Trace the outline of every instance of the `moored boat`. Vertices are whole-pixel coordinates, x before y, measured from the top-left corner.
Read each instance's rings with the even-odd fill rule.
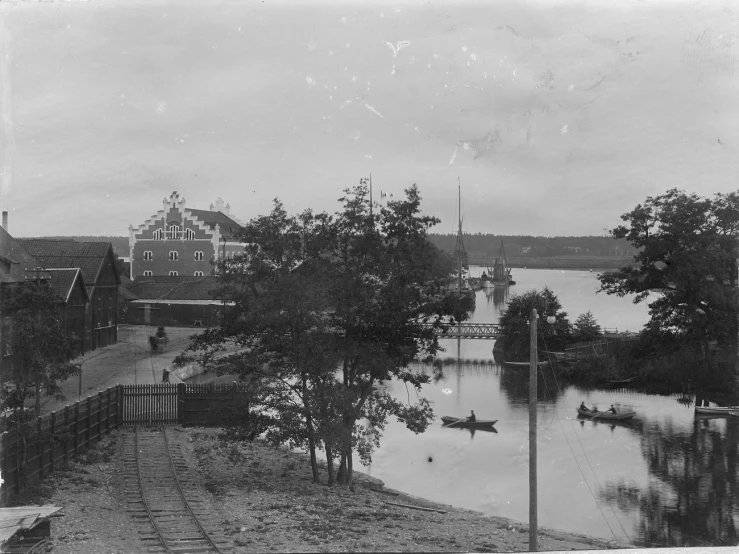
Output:
[[[502,364],[507,367],[526,367],[526,368],[530,367],[530,361],[525,361],[519,362],[507,361],[503,360]],[[542,367],[547,365],[550,363],[547,361],[541,361],[537,362],[537,367]]]
[[[461,418],[450,416],[442,416],[441,418],[444,426],[449,426],[469,428],[489,428],[494,426],[497,420],[480,420],[470,421],[465,418]]]
[[[695,413],[698,415],[730,416],[739,416],[739,406],[725,407],[709,407],[705,406],[701,407],[695,406]]]
[[[633,418],[637,413],[634,411],[619,413],[615,414],[609,411],[602,411],[595,412],[588,410],[583,410],[577,407],[577,411],[579,415],[593,419],[610,420],[627,420]]]

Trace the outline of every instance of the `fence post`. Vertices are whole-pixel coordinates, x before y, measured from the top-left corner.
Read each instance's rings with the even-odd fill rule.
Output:
[[[110,387],[105,391],[106,401],[106,425],[105,430],[106,434],[109,434],[110,424],[111,393],[110,395],[111,391]]]
[[[123,385],[118,385],[116,388],[116,429],[119,429],[121,427],[123,418]]]
[[[102,413],[103,409],[102,400],[102,393],[103,392],[99,391],[97,396],[98,414],[97,437],[98,442],[102,437]]]
[[[55,468],[55,461],[56,441],[55,437],[56,427],[56,410],[50,414],[50,427],[49,432],[51,440],[50,468],[50,472],[54,472]]]
[[[86,400],[87,407],[86,408],[86,413],[85,444],[85,448],[89,447],[90,441],[91,412],[92,402],[91,404],[92,397],[88,396]]]
[[[42,436],[42,418],[38,416],[37,421],[37,455],[39,467],[39,479],[43,479],[44,475],[44,468],[45,462],[44,458],[45,446],[45,440]]]
[[[75,402],[74,413],[74,455],[77,456],[79,448],[79,401]]]
[[[64,443],[64,461],[66,465],[69,460],[69,420],[68,422],[69,416],[70,406],[66,404],[64,411],[64,437],[63,435]]]
[[[184,414],[185,394],[185,383],[177,383],[177,419],[180,424],[183,424],[185,420]]]

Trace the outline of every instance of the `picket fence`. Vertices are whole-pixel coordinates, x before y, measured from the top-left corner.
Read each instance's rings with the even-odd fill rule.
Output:
[[[43,478],[111,431],[122,427],[172,424],[209,426],[221,424],[248,400],[248,387],[242,384],[228,385],[188,385],[180,383],[149,385],[116,385],[66,407],[36,419],[31,429],[22,434],[12,429],[0,434],[0,469],[3,481],[0,491],[0,500],[5,501],[10,491],[20,492],[26,484]]]

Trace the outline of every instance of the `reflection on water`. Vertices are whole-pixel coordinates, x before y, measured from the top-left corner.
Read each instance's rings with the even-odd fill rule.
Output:
[[[543,526],[593,535],[625,543],[655,546],[736,545],[739,510],[737,499],[737,444],[739,440],[739,418],[695,418],[691,399],[679,394],[672,397],[648,395],[625,390],[596,390],[557,383],[550,369],[542,369],[538,380],[539,523]],[[479,419],[497,419],[496,434],[444,428],[440,421],[418,436],[408,432],[403,425],[391,421],[369,471],[392,487],[446,503],[525,522],[528,518],[528,370],[502,368],[492,360],[492,340],[445,340],[445,363],[425,369],[434,377],[421,393],[432,401],[436,415],[464,417],[473,409]],[[575,271],[571,284],[561,272],[539,272],[539,276],[556,278],[555,290],[566,310],[573,297],[581,308],[569,312],[574,316],[590,307],[594,275]],[[578,417],[575,409],[582,401],[604,407],[614,404],[618,410],[634,410],[638,414],[632,421],[595,421]],[[635,329],[648,318],[641,305],[628,314],[630,302],[621,300],[617,308],[621,313],[592,312],[607,326]],[[500,309],[493,290],[479,291],[474,321],[496,322]],[[536,279],[536,270],[517,273],[518,292],[553,283]],[[393,394],[406,395],[405,389],[398,387]]]

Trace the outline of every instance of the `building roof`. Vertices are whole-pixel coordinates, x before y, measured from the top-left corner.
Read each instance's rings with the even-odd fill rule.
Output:
[[[26,271],[34,268],[37,264],[35,258],[20,244],[18,240],[12,237],[4,228],[0,227],[0,261],[4,262],[5,266],[9,267],[9,272],[4,271],[0,265],[0,282],[16,282],[25,280]]]
[[[226,237],[232,237],[234,233],[238,232],[242,229],[241,225],[220,211],[214,211],[194,209],[186,209],[192,216],[196,217],[212,229],[217,225],[219,225],[221,234]]]
[[[218,279],[213,276],[198,277],[194,279],[188,276],[167,277],[166,282],[163,277],[156,277],[136,278],[128,291],[133,294],[139,299],[144,300],[175,301],[184,300],[193,301],[214,300],[209,291],[216,289],[219,285]]]
[[[36,239],[25,238],[27,239],[18,239],[19,244],[37,259],[38,264],[46,268],[80,268],[86,287],[91,288],[95,285],[99,273],[107,255],[113,250],[110,242],[79,242],[70,240]]]
[[[78,279],[82,282],[85,293],[86,300],[89,298],[81,272],[79,268],[46,268],[44,271],[52,275],[49,284],[54,291],[62,298],[65,303],[69,301],[69,298]]]

